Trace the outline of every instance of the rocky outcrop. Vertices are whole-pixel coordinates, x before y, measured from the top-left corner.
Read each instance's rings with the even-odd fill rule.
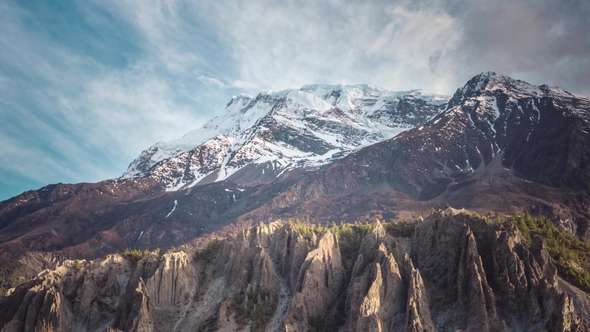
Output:
[[[424,285],[419,271],[415,269],[404,248],[400,243],[386,233],[380,223],[374,223],[371,232],[363,240],[360,246],[359,256],[353,269],[347,297],[348,331],[396,331],[400,330],[415,331],[423,331],[434,330],[428,306],[428,301],[425,295]]]
[[[109,327],[126,331],[183,331],[206,330],[233,331],[478,331],[587,331],[590,327],[586,309],[590,304],[583,296],[571,297],[572,287],[563,292],[548,254],[538,237],[528,244],[518,230],[510,224],[491,224],[467,214],[439,213],[417,222],[412,239],[392,237],[378,221],[372,224],[369,231],[356,246],[353,268],[344,267],[340,239],[330,231],[300,233],[294,225],[274,223],[256,226],[227,239],[212,241],[207,247],[197,250],[186,248],[161,254],[151,253],[138,260],[117,254],[95,261],[67,261],[8,292],[7,296],[0,298],[0,331],[35,331],[44,320],[58,331],[104,331]],[[352,229],[361,233],[361,227]]]
[[[309,327],[308,320],[313,317],[317,319],[324,319],[329,313],[329,308],[334,307],[339,296],[344,286],[345,276],[336,236],[329,231],[321,236],[317,244],[317,248],[309,252],[299,271],[296,284],[293,290],[293,296],[289,313],[286,319],[286,331],[308,331]]]
[[[540,331],[546,329],[554,331],[563,330],[550,319],[570,298],[558,289],[556,272],[540,239],[536,239],[528,246],[519,231],[510,223],[502,225],[488,224],[483,220],[460,214],[455,216],[432,218],[418,225],[414,234],[411,254],[412,260],[423,275],[430,303],[431,313],[437,329],[446,330],[463,329],[477,331],[512,330]],[[559,316],[569,322],[581,318],[569,311],[567,315]]]

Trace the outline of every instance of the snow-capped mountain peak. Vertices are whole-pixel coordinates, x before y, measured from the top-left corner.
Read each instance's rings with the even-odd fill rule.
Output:
[[[152,176],[172,190],[204,183],[239,177],[242,182],[263,181],[277,176],[290,169],[318,167],[366,146],[393,137],[401,132],[422,124],[441,112],[448,97],[431,94],[416,90],[398,92],[368,85],[326,85],[314,84],[295,89],[276,91],[263,91],[255,97],[244,95],[232,97],[225,109],[199,129],[190,132],[178,140],[158,143],[144,151],[130,166],[124,174],[124,178]]]
[[[559,98],[567,100],[580,97],[570,93],[558,87],[552,87],[545,85],[537,86],[521,80],[514,79],[509,76],[489,71],[475,76],[471,79],[462,87],[457,90],[449,102],[449,108],[452,108],[459,104],[466,99],[479,96],[492,96],[500,94],[504,94],[516,99],[521,98],[540,98],[544,97]]]

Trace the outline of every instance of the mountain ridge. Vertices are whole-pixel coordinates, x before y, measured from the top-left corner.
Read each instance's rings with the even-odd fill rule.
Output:
[[[171,190],[194,186],[205,178],[213,182],[226,179],[245,165],[260,165],[270,161],[275,175],[299,167],[315,167],[320,166],[360,148],[394,136],[400,132],[426,121],[440,111],[439,106],[446,102],[446,97],[430,94],[417,90],[395,92],[368,85],[321,85],[316,84],[277,92],[265,91],[255,97],[245,96],[234,97],[223,111],[198,130],[189,133],[181,139],[166,143],[159,143],[147,149],[133,162],[122,177],[152,176]],[[192,156],[211,152],[205,150],[215,151],[216,159],[193,161]],[[163,147],[174,152],[163,152]],[[191,144],[195,147],[190,149],[186,148]]]

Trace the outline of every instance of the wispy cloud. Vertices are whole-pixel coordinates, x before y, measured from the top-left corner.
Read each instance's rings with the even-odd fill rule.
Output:
[[[590,22],[588,18],[590,14],[590,3],[582,1],[575,1],[564,3],[553,1],[517,1],[497,3],[480,3],[469,8],[461,20],[465,33],[457,50],[445,61],[449,67],[453,62],[467,64],[460,70],[463,80],[470,72],[488,70],[494,70],[518,77],[539,84],[545,83],[561,86],[576,93],[590,94]]]
[[[194,12],[205,12],[211,23],[230,49],[237,65],[238,78],[266,89],[280,89],[297,86],[311,82],[351,83],[366,82],[396,89],[405,89],[418,87],[432,88],[429,61],[431,55],[452,50],[456,47],[462,32],[455,19],[438,9],[426,9],[410,10],[405,5],[386,2],[375,2],[363,3],[331,1],[327,2],[307,1],[292,3],[265,1],[249,2],[225,1],[218,4],[209,3],[198,5]]]
[[[478,72],[493,70],[537,83],[559,85],[579,93],[588,93],[590,49],[589,3],[579,1],[565,5],[551,1],[523,1],[515,0],[498,3],[454,1],[377,1],[360,3],[344,1],[301,1],[296,4],[268,1],[247,2],[233,1],[202,5],[198,10],[207,13],[219,34],[231,48],[238,67],[239,77],[268,89],[277,89],[295,86],[310,82],[356,83],[366,82],[396,89],[421,88],[449,94]]]
[[[207,76],[202,75],[197,78],[206,85],[211,86],[209,85],[214,85],[219,87],[222,88],[226,87],[227,85],[219,80],[215,78],[211,77],[207,77]]]
[[[239,80],[233,80],[224,78],[222,79],[201,75],[198,78],[202,83],[208,86],[214,86],[225,89],[230,88],[235,88],[245,90],[255,90],[259,89],[259,86],[253,83],[245,81]]]
[[[4,147],[0,149],[0,157],[8,162],[0,163],[0,187],[11,188],[0,193],[0,200],[21,190],[6,174],[29,180],[26,186],[62,181],[92,181],[119,175],[140,151],[157,141],[173,139],[197,127],[222,108],[233,94],[298,87],[307,83],[368,83],[395,89],[421,88],[435,92],[450,93],[480,71],[494,70],[539,84],[558,85],[577,93],[590,95],[590,3],[583,1],[572,2],[507,0],[497,4],[484,1],[449,0],[357,1],[331,0],[273,1],[269,0],[239,1],[156,0],[149,3],[139,0],[78,1],[69,6],[48,2],[29,7],[15,0],[0,1],[0,117]]]
[[[174,65],[170,55],[164,54],[162,60],[147,50],[124,67],[104,63],[104,58],[97,58],[76,50],[75,45],[61,43],[43,30],[44,26],[29,26],[28,22],[40,19],[34,13],[11,2],[2,2],[0,6],[0,82],[0,117],[5,145],[0,152],[3,161],[0,165],[1,199],[17,193],[24,188],[8,188],[6,177],[10,175],[26,178],[37,185],[56,182],[96,181],[119,175],[130,161],[143,149],[159,140],[169,140],[197,127],[212,115],[215,108],[207,105],[216,94],[198,94],[198,80],[187,74],[179,80],[172,72],[194,60],[189,56],[176,56]],[[82,39],[86,36],[82,34],[77,37]],[[110,52],[118,52],[114,47]],[[170,65],[178,67],[170,70]],[[98,45],[105,48],[109,45]]]

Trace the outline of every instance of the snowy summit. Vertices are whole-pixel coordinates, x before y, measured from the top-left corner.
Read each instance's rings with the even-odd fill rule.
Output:
[[[404,131],[425,123],[441,112],[449,98],[416,90],[395,92],[369,85],[325,85],[316,84],[277,92],[263,91],[255,97],[246,95],[234,96],[223,111],[200,128],[190,132],[180,139],[167,142],[160,142],[143,151],[130,165],[122,178],[153,177],[170,191],[228,179],[239,179],[241,183],[256,183],[277,177],[286,171],[298,168],[316,168],[331,162],[363,147],[391,138]]]

